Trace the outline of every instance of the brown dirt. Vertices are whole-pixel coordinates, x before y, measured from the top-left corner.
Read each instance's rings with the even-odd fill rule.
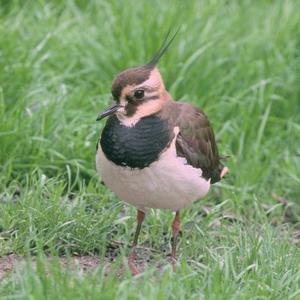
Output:
[[[97,256],[86,255],[69,257],[63,256],[59,257],[59,263],[63,269],[68,268],[72,270],[73,269],[82,273],[96,269],[100,264],[103,268],[106,275],[113,271],[117,276],[122,276],[125,271],[125,265],[117,266],[118,270],[113,265],[115,262],[117,257],[120,253],[120,247],[124,247],[124,243],[117,241],[111,241],[107,248],[107,252],[104,259],[101,259]],[[166,262],[159,261],[158,257],[160,257],[159,253],[153,249],[148,247],[137,247],[137,258],[136,263],[140,271],[142,271],[149,265],[155,265],[160,270]],[[18,268],[26,263],[27,259],[15,254],[10,254],[0,258],[0,280],[13,272]],[[34,256],[30,259],[34,268],[36,264],[36,259]],[[48,256],[46,261],[51,262],[53,257]]]
[[[62,267],[69,267],[78,268],[82,272],[95,269],[100,263],[99,257],[91,256],[75,256],[70,259],[66,257],[60,257],[59,260]],[[6,275],[14,271],[17,267],[25,262],[25,258],[18,256],[14,254],[10,254],[0,258],[0,280]],[[32,261],[33,265],[37,264],[33,256]],[[51,257],[48,257],[48,260],[51,261]]]
[[[4,277],[4,275],[12,271],[14,268],[18,260],[17,256],[13,254],[11,254],[0,258],[0,279]]]

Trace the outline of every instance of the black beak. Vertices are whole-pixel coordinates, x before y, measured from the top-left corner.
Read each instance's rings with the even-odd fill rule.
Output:
[[[121,106],[122,105],[116,104],[108,108],[97,116],[96,121],[98,121],[110,115],[115,113]]]

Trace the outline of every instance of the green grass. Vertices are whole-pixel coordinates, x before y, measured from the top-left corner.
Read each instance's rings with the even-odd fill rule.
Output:
[[[0,3],[0,257],[13,252],[21,260],[13,272],[7,272],[0,282],[0,299],[9,299],[251,299],[300,299],[300,255],[297,235],[300,223],[300,3],[296,1],[77,1],[4,1]],[[116,276],[116,272],[126,261],[135,228],[135,209],[124,205],[111,192],[101,185],[95,170],[95,146],[103,124],[94,122],[97,115],[109,102],[111,81],[118,72],[128,67],[146,63],[156,51],[169,27],[179,25],[181,29],[173,45],[159,64],[166,86],[176,100],[189,102],[202,108],[213,124],[222,154],[231,155],[227,163],[231,171],[226,180],[214,187],[206,199],[195,203],[182,212],[182,234],[180,241],[177,273],[173,274],[168,263],[162,263],[170,250],[170,226],[173,216],[168,211],[149,211],[140,238],[141,256],[151,255],[150,262],[141,276],[132,277],[126,268],[123,276]],[[58,261],[62,255],[70,259],[75,255],[89,255],[101,258],[99,266],[86,272],[77,267],[62,266]],[[115,240],[121,245],[107,275],[107,250]],[[273,192],[289,201],[286,207],[272,198]],[[211,205],[208,216],[200,215],[203,205]]]

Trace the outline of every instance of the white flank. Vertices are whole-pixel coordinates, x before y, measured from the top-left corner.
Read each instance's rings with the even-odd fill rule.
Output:
[[[97,170],[105,184],[122,200],[135,206],[144,212],[147,208],[156,208],[169,209],[175,211],[183,208],[192,202],[203,197],[208,193],[210,186],[210,180],[203,179],[201,169],[197,169],[187,164],[186,158],[177,157],[175,143],[178,132],[178,128],[176,128],[176,135],[168,149],[161,154],[158,160],[152,163],[148,167],[141,169],[134,169],[127,167],[118,166],[106,158],[100,146],[99,147],[96,156],[96,162]]]

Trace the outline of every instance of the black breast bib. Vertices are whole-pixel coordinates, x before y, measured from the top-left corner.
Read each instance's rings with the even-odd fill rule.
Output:
[[[166,148],[170,141],[170,136],[167,121],[160,118],[160,117],[154,115],[152,116],[144,117],[132,127],[127,127],[121,124],[118,118],[115,116],[110,117],[103,130],[100,141],[101,147],[106,157],[111,161],[118,165],[141,169],[148,166],[153,162],[157,160],[162,150]]]

